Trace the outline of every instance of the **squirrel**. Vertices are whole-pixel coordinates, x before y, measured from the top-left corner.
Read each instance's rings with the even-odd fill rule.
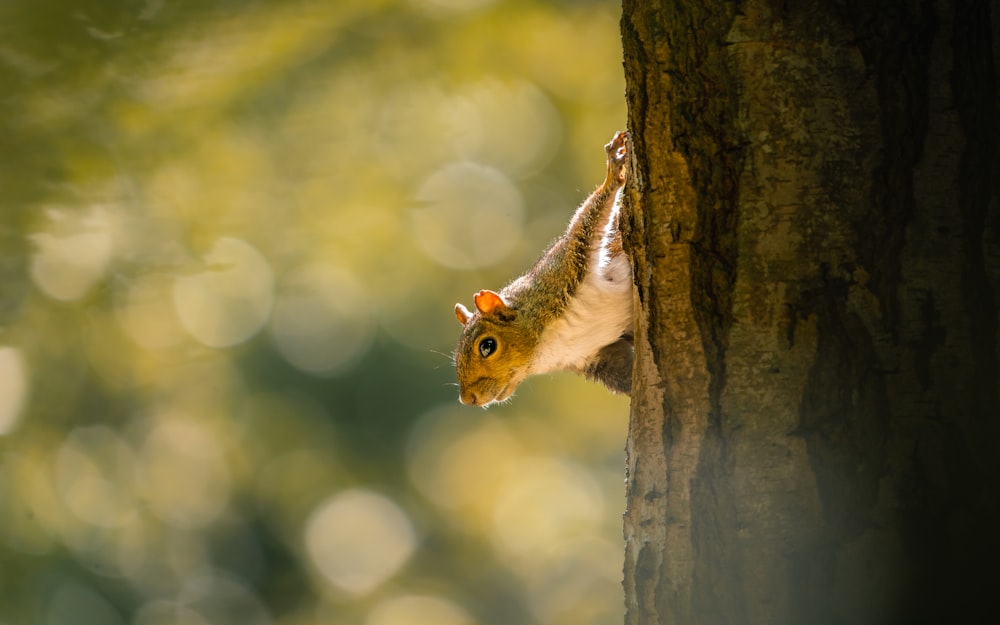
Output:
[[[629,133],[618,131],[607,145],[607,177],[575,212],[565,233],[554,241],[532,268],[499,291],[481,290],[474,297],[476,311],[471,312],[459,302],[454,312],[463,329],[454,354],[461,404],[485,406],[508,399],[527,376],[556,371],[575,371],[604,384],[615,393],[630,393],[633,359],[632,269],[622,246],[619,218],[621,194],[627,175]]]

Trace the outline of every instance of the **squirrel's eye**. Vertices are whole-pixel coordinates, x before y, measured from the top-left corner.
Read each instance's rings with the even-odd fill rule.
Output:
[[[497,345],[495,339],[487,337],[483,339],[479,344],[479,350],[481,354],[484,358],[488,357],[496,351]]]

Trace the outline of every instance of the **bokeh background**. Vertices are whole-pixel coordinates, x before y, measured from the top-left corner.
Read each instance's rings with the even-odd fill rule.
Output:
[[[627,401],[569,374],[525,382],[513,402],[486,411],[458,405],[450,354],[459,331],[452,308],[481,288],[497,288],[531,264],[604,174],[602,146],[625,121],[617,2],[575,0],[3,0],[0,11],[0,625],[581,625],[621,623],[622,510]]]

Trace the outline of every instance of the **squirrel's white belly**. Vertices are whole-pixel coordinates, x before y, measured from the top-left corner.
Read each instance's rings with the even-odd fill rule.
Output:
[[[631,268],[624,253],[612,258],[603,257],[600,268],[587,274],[563,315],[544,331],[534,356],[531,368],[531,374],[585,368],[600,349],[618,340],[624,334],[631,332],[633,323]]]

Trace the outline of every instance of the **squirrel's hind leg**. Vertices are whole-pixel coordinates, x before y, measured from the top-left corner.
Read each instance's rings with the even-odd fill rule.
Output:
[[[618,131],[609,143],[604,146],[607,156],[607,163],[608,169],[606,178],[603,184],[606,188],[612,189],[616,189],[623,184],[627,176],[627,169],[629,145],[629,133],[626,131]]]
[[[606,346],[598,352],[594,361],[583,370],[584,375],[589,379],[601,382],[612,391],[617,393],[630,394],[631,387],[634,352],[631,337],[624,337]]]

